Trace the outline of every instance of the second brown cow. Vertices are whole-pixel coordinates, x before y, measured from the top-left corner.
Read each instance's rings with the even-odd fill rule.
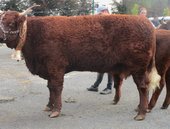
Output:
[[[153,94],[151,100],[149,104],[149,110],[150,110],[154,107],[161,92],[165,84],[166,84],[166,97],[163,104],[161,108],[164,109],[168,108],[168,107],[170,103],[170,30],[156,30],[156,67],[158,71],[159,75],[161,75],[161,79],[159,88],[157,88],[155,92]]]

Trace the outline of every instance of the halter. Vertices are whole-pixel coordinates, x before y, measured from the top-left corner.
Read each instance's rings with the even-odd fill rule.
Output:
[[[3,24],[3,18],[4,18],[6,14],[7,13],[3,12],[1,17],[0,18],[0,28],[2,31],[4,36],[4,40],[8,39],[7,38],[6,34],[18,34],[19,32],[19,30],[13,31],[9,30],[5,30],[5,28]]]

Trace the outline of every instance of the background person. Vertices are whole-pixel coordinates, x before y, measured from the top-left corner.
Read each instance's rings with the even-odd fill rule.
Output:
[[[139,10],[139,15],[145,17],[147,17],[147,9],[143,7],[142,6]],[[150,23],[154,26],[152,27],[156,28],[154,24],[151,22]]]
[[[147,12],[146,8],[142,7],[139,9],[139,15],[142,16],[147,17]]]
[[[87,88],[88,91],[93,91],[98,92],[98,88],[103,79],[104,73],[98,73],[97,76],[97,78],[95,82],[91,87]],[[108,81],[107,86],[104,90],[100,92],[100,94],[104,94],[104,95],[112,93],[112,82],[113,78],[112,80],[112,75],[108,73],[107,72],[108,76]],[[102,5],[104,6],[99,6],[97,9],[97,15],[109,15],[110,14],[108,9],[107,6]]]
[[[154,20],[153,18],[152,22],[156,28],[157,27],[161,24],[160,23],[159,20],[157,16],[154,16]]]

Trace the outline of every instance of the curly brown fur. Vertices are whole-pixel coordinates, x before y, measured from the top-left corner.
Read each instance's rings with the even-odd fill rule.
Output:
[[[109,15],[105,16],[88,16],[66,17],[55,16],[47,17],[29,17],[27,23],[27,35],[25,43],[22,50],[28,69],[33,74],[48,80],[48,85],[50,92],[49,102],[53,108],[53,113],[49,116],[56,116],[53,114],[59,114],[62,105],[61,102],[61,93],[63,88],[64,74],[73,71],[90,71],[103,73],[106,72],[112,72],[115,74],[122,74],[126,77],[132,75],[135,82],[138,88],[140,97],[140,103],[138,115],[134,119],[139,120],[144,119],[147,107],[147,92],[149,80],[148,76],[154,64],[155,46],[155,36],[154,29],[148,20],[145,18],[137,16],[123,15]],[[8,47],[12,48],[16,48],[17,44],[17,35],[12,36],[8,35],[8,39],[5,41]],[[5,29],[9,28],[8,23],[7,25],[9,19],[18,22],[17,20],[23,16],[19,16],[14,20],[14,15],[9,12],[3,22],[6,28]],[[0,30],[0,36],[3,34]],[[3,35],[0,39],[3,39]]]

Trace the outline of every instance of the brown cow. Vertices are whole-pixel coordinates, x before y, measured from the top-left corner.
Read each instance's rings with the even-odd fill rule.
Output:
[[[154,107],[161,92],[166,82],[166,88],[167,90],[166,97],[163,104],[161,108],[163,109],[167,109],[170,103],[170,50],[169,52],[170,46],[170,30],[158,30],[160,29],[156,30],[156,67],[158,71],[159,75],[161,75],[161,79],[160,83],[159,88],[156,89],[151,98],[148,108],[150,111]],[[121,93],[121,86],[123,81],[123,77],[119,75],[114,75],[114,82],[117,82],[114,84],[115,90],[116,88],[115,93],[114,104],[117,104],[120,99]]]
[[[150,110],[154,107],[161,92],[166,82],[166,97],[163,104],[161,108],[164,109],[168,108],[168,107],[170,103],[170,49],[170,30],[156,30],[156,67],[158,71],[159,75],[161,75],[160,88],[157,88],[155,92],[153,94],[151,100],[149,104],[149,110]]]
[[[47,80],[48,80],[48,86],[50,93],[49,102],[46,109],[52,110],[50,117],[55,117],[59,115],[61,110],[61,95],[63,87],[64,74],[73,71],[91,71],[103,73],[112,71],[116,74],[120,74],[125,77],[132,75],[139,91],[140,101],[139,111],[135,119],[138,120],[143,120],[145,117],[146,111],[148,107],[147,95],[147,91],[151,86],[155,86],[157,82],[159,85],[159,76],[156,71],[155,67],[155,36],[154,29],[148,20],[139,16],[121,15],[95,16],[88,16],[66,17],[57,16],[45,17],[31,17],[27,19],[24,15],[14,11],[8,11],[1,14],[0,27],[0,40],[5,43],[10,48],[14,48],[18,50],[22,49],[22,52],[25,59],[26,65],[31,73]],[[157,76],[156,80],[152,81],[154,72]]]

